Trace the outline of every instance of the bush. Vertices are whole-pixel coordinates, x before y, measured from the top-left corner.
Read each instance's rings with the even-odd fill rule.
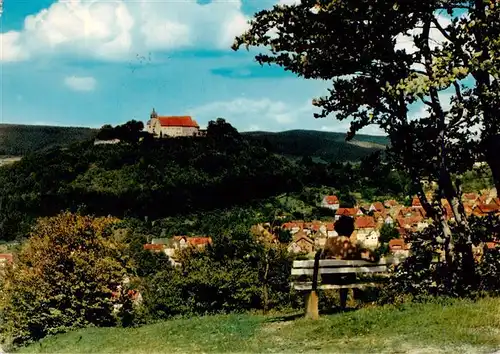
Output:
[[[412,250],[412,255],[401,264],[397,266],[389,284],[384,290],[380,302],[398,302],[410,299],[414,301],[420,301],[438,296],[454,298],[459,297],[473,297],[483,294],[499,295],[500,291],[500,283],[498,276],[500,269],[500,248],[489,249],[485,246],[485,242],[492,241],[493,235],[498,234],[499,226],[499,220],[495,217],[482,218],[472,217],[469,219],[470,235],[464,235],[455,239],[455,261],[451,264],[438,260],[444,252],[444,244],[438,240],[445,240],[440,230],[436,226],[431,226],[411,236]],[[483,245],[484,249],[483,256],[472,261],[470,244],[467,244],[466,239],[471,239],[474,246]],[[452,225],[452,232],[459,236],[456,227]]]
[[[116,323],[113,311],[112,293],[118,290],[127,272],[127,261],[123,256],[123,246],[110,235],[110,228],[119,220],[112,218],[95,218],[68,213],[64,213],[55,217],[39,219],[30,238],[22,248],[15,266],[8,269],[2,280],[3,284],[0,300],[1,319],[0,330],[2,342],[17,345],[42,338],[47,335],[89,325],[102,326],[110,326]]]
[[[297,299],[291,295],[289,283],[291,258],[286,249],[279,247],[266,247],[258,243],[248,234],[243,233],[220,238],[213,246],[201,251],[189,249],[181,253],[180,260],[182,267],[167,269],[145,279],[142,292],[145,310],[155,320],[180,315],[211,314],[266,309],[278,309],[291,306]]]

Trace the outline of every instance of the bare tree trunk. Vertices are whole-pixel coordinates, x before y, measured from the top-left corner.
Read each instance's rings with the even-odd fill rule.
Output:
[[[445,114],[441,105],[437,89],[432,85],[429,90],[431,108],[437,119],[438,138],[436,142],[438,146],[438,152],[440,159],[440,166],[439,185],[440,191],[439,195],[449,196],[453,203],[456,204],[456,195],[447,166],[446,157],[446,127]],[[425,69],[430,81],[433,82],[434,78],[434,74],[432,64],[432,56],[429,45],[429,36],[432,19],[430,18],[425,21],[422,34],[423,38],[421,48],[425,63]],[[448,265],[454,264],[455,256],[455,242],[453,235],[444,215],[441,211],[440,219],[446,242],[445,247],[446,261]],[[442,211],[441,200],[437,200]]]

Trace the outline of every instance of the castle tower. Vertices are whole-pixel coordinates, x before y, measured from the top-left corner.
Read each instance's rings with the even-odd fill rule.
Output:
[[[158,118],[158,116],[154,108],[153,109],[150,116],[151,119],[156,118]]]

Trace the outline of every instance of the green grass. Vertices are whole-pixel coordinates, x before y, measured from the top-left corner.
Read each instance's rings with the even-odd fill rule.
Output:
[[[107,353],[147,353],[246,352],[285,352],[289,353],[308,352],[352,353],[490,353],[500,348],[500,299],[482,299],[477,302],[467,301],[452,301],[448,305],[432,304],[414,304],[397,307],[390,306],[364,309],[348,313],[322,316],[317,322],[290,316],[279,317],[275,316],[242,315],[215,316],[173,320],[131,329],[113,328],[91,328],[54,336],[22,349],[20,353],[88,353],[92,352]]]

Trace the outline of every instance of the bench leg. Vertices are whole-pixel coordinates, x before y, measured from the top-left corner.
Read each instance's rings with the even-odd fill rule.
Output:
[[[340,294],[340,306],[342,311],[344,311],[346,308],[346,306],[348,294],[349,289],[341,289],[339,290]]]
[[[316,291],[311,291],[306,297],[306,310],[305,317],[311,319],[315,320],[319,319],[319,309],[318,302],[319,304],[318,297]]]

